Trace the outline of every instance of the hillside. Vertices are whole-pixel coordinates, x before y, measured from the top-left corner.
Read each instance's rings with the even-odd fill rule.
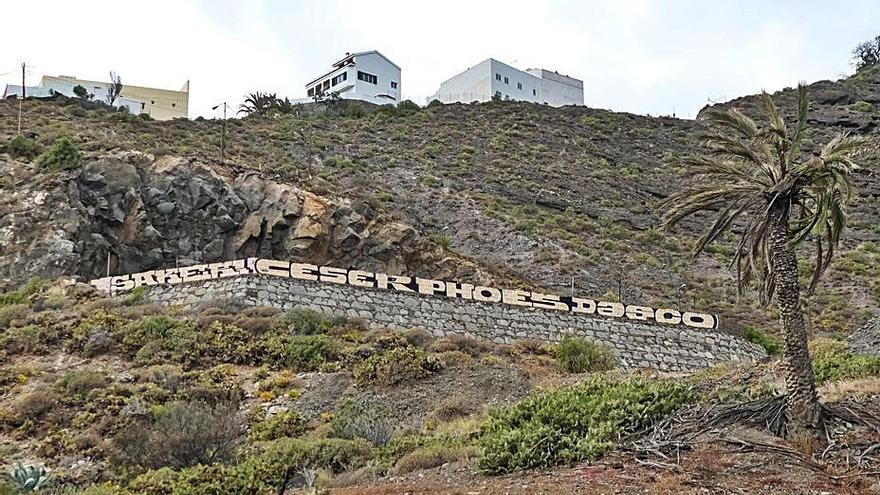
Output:
[[[13,144],[18,108],[12,101],[0,103],[0,469],[23,463],[18,480],[0,478],[0,495],[18,494],[37,465],[50,469],[44,493],[74,495],[180,495],[536,493],[880,493],[876,475],[880,466],[880,357],[853,354],[840,338],[880,312],[880,163],[874,150],[864,156],[844,245],[808,307],[812,316],[811,355],[822,401],[836,416],[829,419],[827,448],[807,439],[778,437],[783,367],[775,355],[759,363],[722,365],[691,375],[627,368],[611,347],[569,335],[557,344],[516,335],[505,344],[473,339],[452,328],[441,337],[420,329],[390,330],[364,319],[325,315],[312,310],[244,306],[233,298],[207,297],[191,307],[159,304],[142,288],[108,299],[83,282],[95,276],[254,256],[504,286],[580,294],[634,303],[690,307],[722,314],[722,330],[736,333],[756,326],[775,333],[774,312],[758,308],[750,294],[738,299],[729,262],[731,237],[694,261],[688,255],[706,217],[698,217],[670,234],[659,230],[661,203],[686,178],[673,157],[696,151],[703,122],[647,117],[583,108],[550,108],[514,102],[393,109],[343,103],[297,107],[291,114],[230,120],[226,161],[218,161],[220,122],[201,119],[158,122],[109,111],[93,103],[63,99],[24,102],[24,128],[36,146]],[[877,135],[880,75],[879,71],[840,81],[815,83],[814,141],[820,143],[838,129]],[[857,349],[877,354],[876,319],[854,335]],[[676,348],[673,327],[653,345]],[[755,96],[726,103],[754,112]],[[75,165],[53,168],[46,155]],[[695,338],[709,343],[718,337],[708,330]],[[756,332],[769,352],[777,343]],[[776,95],[784,105],[792,99],[789,89]],[[775,420],[748,407],[777,411]],[[646,353],[647,339],[631,346]]]
[[[20,160],[1,158],[4,194],[0,202],[0,232],[4,232],[0,272],[9,282],[20,282],[30,276],[73,274],[87,278],[105,274],[108,249],[112,273],[256,254],[475,281],[493,278],[567,293],[573,282],[577,292],[598,297],[622,292],[624,301],[658,305],[690,306],[720,314],[730,331],[746,325],[769,326],[772,322],[749,297],[739,300],[727,265],[732,247],[722,244],[692,263],[688,255],[700,225],[693,221],[672,234],[659,232],[659,204],[684,178],[671,158],[696,150],[701,122],[638,116],[584,108],[556,109],[520,103],[442,106],[407,112],[340,107],[327,112],[306,108],[275,118],[250,117],[230,120],[226,164],[217,163],[220,122],[207,120],[156,122],[84,107],[73,101],[45,102],[27,101],[24,114],[25,127],[45,149],[58,135],[72,135],[87,157],[81,170],[47,174]],[[880,309],[880,231],[875,200],[880,194],[877,156],[867,156],[857,186],[850,227],[833,268],[808,304],[816,332],[849,332]],[[832,132],[845,130],[875,135],[880,97],[877,71],[841,81],[812,84],[815,140],[820,143]],[[15,135],[17,103],[0,101],[0,143]],[[726,104],[754,109],[754,96]],[[792,90],[775,95],[783,106],[791,106]]]

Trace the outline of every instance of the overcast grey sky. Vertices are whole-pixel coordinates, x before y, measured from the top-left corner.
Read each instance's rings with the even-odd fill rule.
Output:
[[[303,2],[272,0],[211,0],[94,1],[42,0],[36,3],[4,1],[0,10],[0,82],[18,82],[21,61],[29,63],[28,84],[36,84],[43,73],[104,80],[111,69],[120,74],[124,83],[177,89],[191,79],[191,117],[217,115],[210,107],[225,100],[237,105],[247,92],[268,91],[295,98],[304,96],[304,83],[325,71],[346,52],[377,49],[401,66],[403,96],[421,104],[445,79],[490,56],[520,68],[542,67],[584,79],[586,105],[652,115],[677,113],[678,117],[692,117],[708,101],[730,99],[764,89],[777,90],[804,80],[836,79],[852,72],[849,53],[856,43],[880,34],[880,0],[795,1],[601,0],[530,2],[482,0],[431,2],[385,0],[381,2],[329,0]]]

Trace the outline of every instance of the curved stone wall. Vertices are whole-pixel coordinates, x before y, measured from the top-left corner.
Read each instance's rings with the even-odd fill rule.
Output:
[[[437,336],[460,334],[501,343],[511,343],[527,337],[556,343],[568,333],[606,344],[613,348],[625,368],[650,368],[665,371],[695,371],[725,362],[753,361],[766,356],[762,348],[737,337],[714,330],[697,329],[681,325],[663,326],[565,313],[402,292],[363,288],[252,274],[237,277],[150,287],[150,299],[162,304],[191,307],[208,304],[214,301],[235,301],[247,306],[269,306],[284,310],[310,308],[326,314],[362,318],[374,327],[400,329],[422,328]]]

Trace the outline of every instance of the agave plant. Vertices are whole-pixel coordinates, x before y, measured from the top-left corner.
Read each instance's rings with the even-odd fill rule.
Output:
[[[50,478],[49,472],[45,467],[34,465],[23,465],[18,463],[8,473],[9,478],[21,493],[29,493],[38,491],[42,488],[49,482]]]

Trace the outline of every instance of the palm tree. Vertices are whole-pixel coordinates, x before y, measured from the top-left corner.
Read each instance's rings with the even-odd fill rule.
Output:
[[[664,225],[667,229],[698,211],[710,211],[715,218],[711,227],[699,240],[694,251],[694,257],[736,222],[739,239],[731,266],[736,266],[740,292],[755,279],[762,304],[767,305],[775,296],[781,319],[783,343],[783,363],[789,432],[820,429],[823,425],[807,344],[796,250],[797,246],[808,240],[814,245],[816,259],[809,290],[813,290],[821,275],[829,265],[846,223],[846,203],[851,195],[850,175],[859,168],[851,158],[862,146],[864,140],[845,134],[837,135],[816,153],[804,152],[809,102],[805,85],[799,85],[795,129],[790,132],[770,96],[765,91],[759,100],[768,125],[761,127],[737,109],[709,111],[710,130],[701,137],[707,153],[684,157],[681,161],[695,179],[691,186],[672,196],[665,203]]]
[[[256,92],[246,95],[244,102],[240,105],[238,113],[244,113],[248,115],[255,114],[262,116],[266,116],[271,109],[275,108],[278,100],[276,93],[271,94],[267,93]]]

